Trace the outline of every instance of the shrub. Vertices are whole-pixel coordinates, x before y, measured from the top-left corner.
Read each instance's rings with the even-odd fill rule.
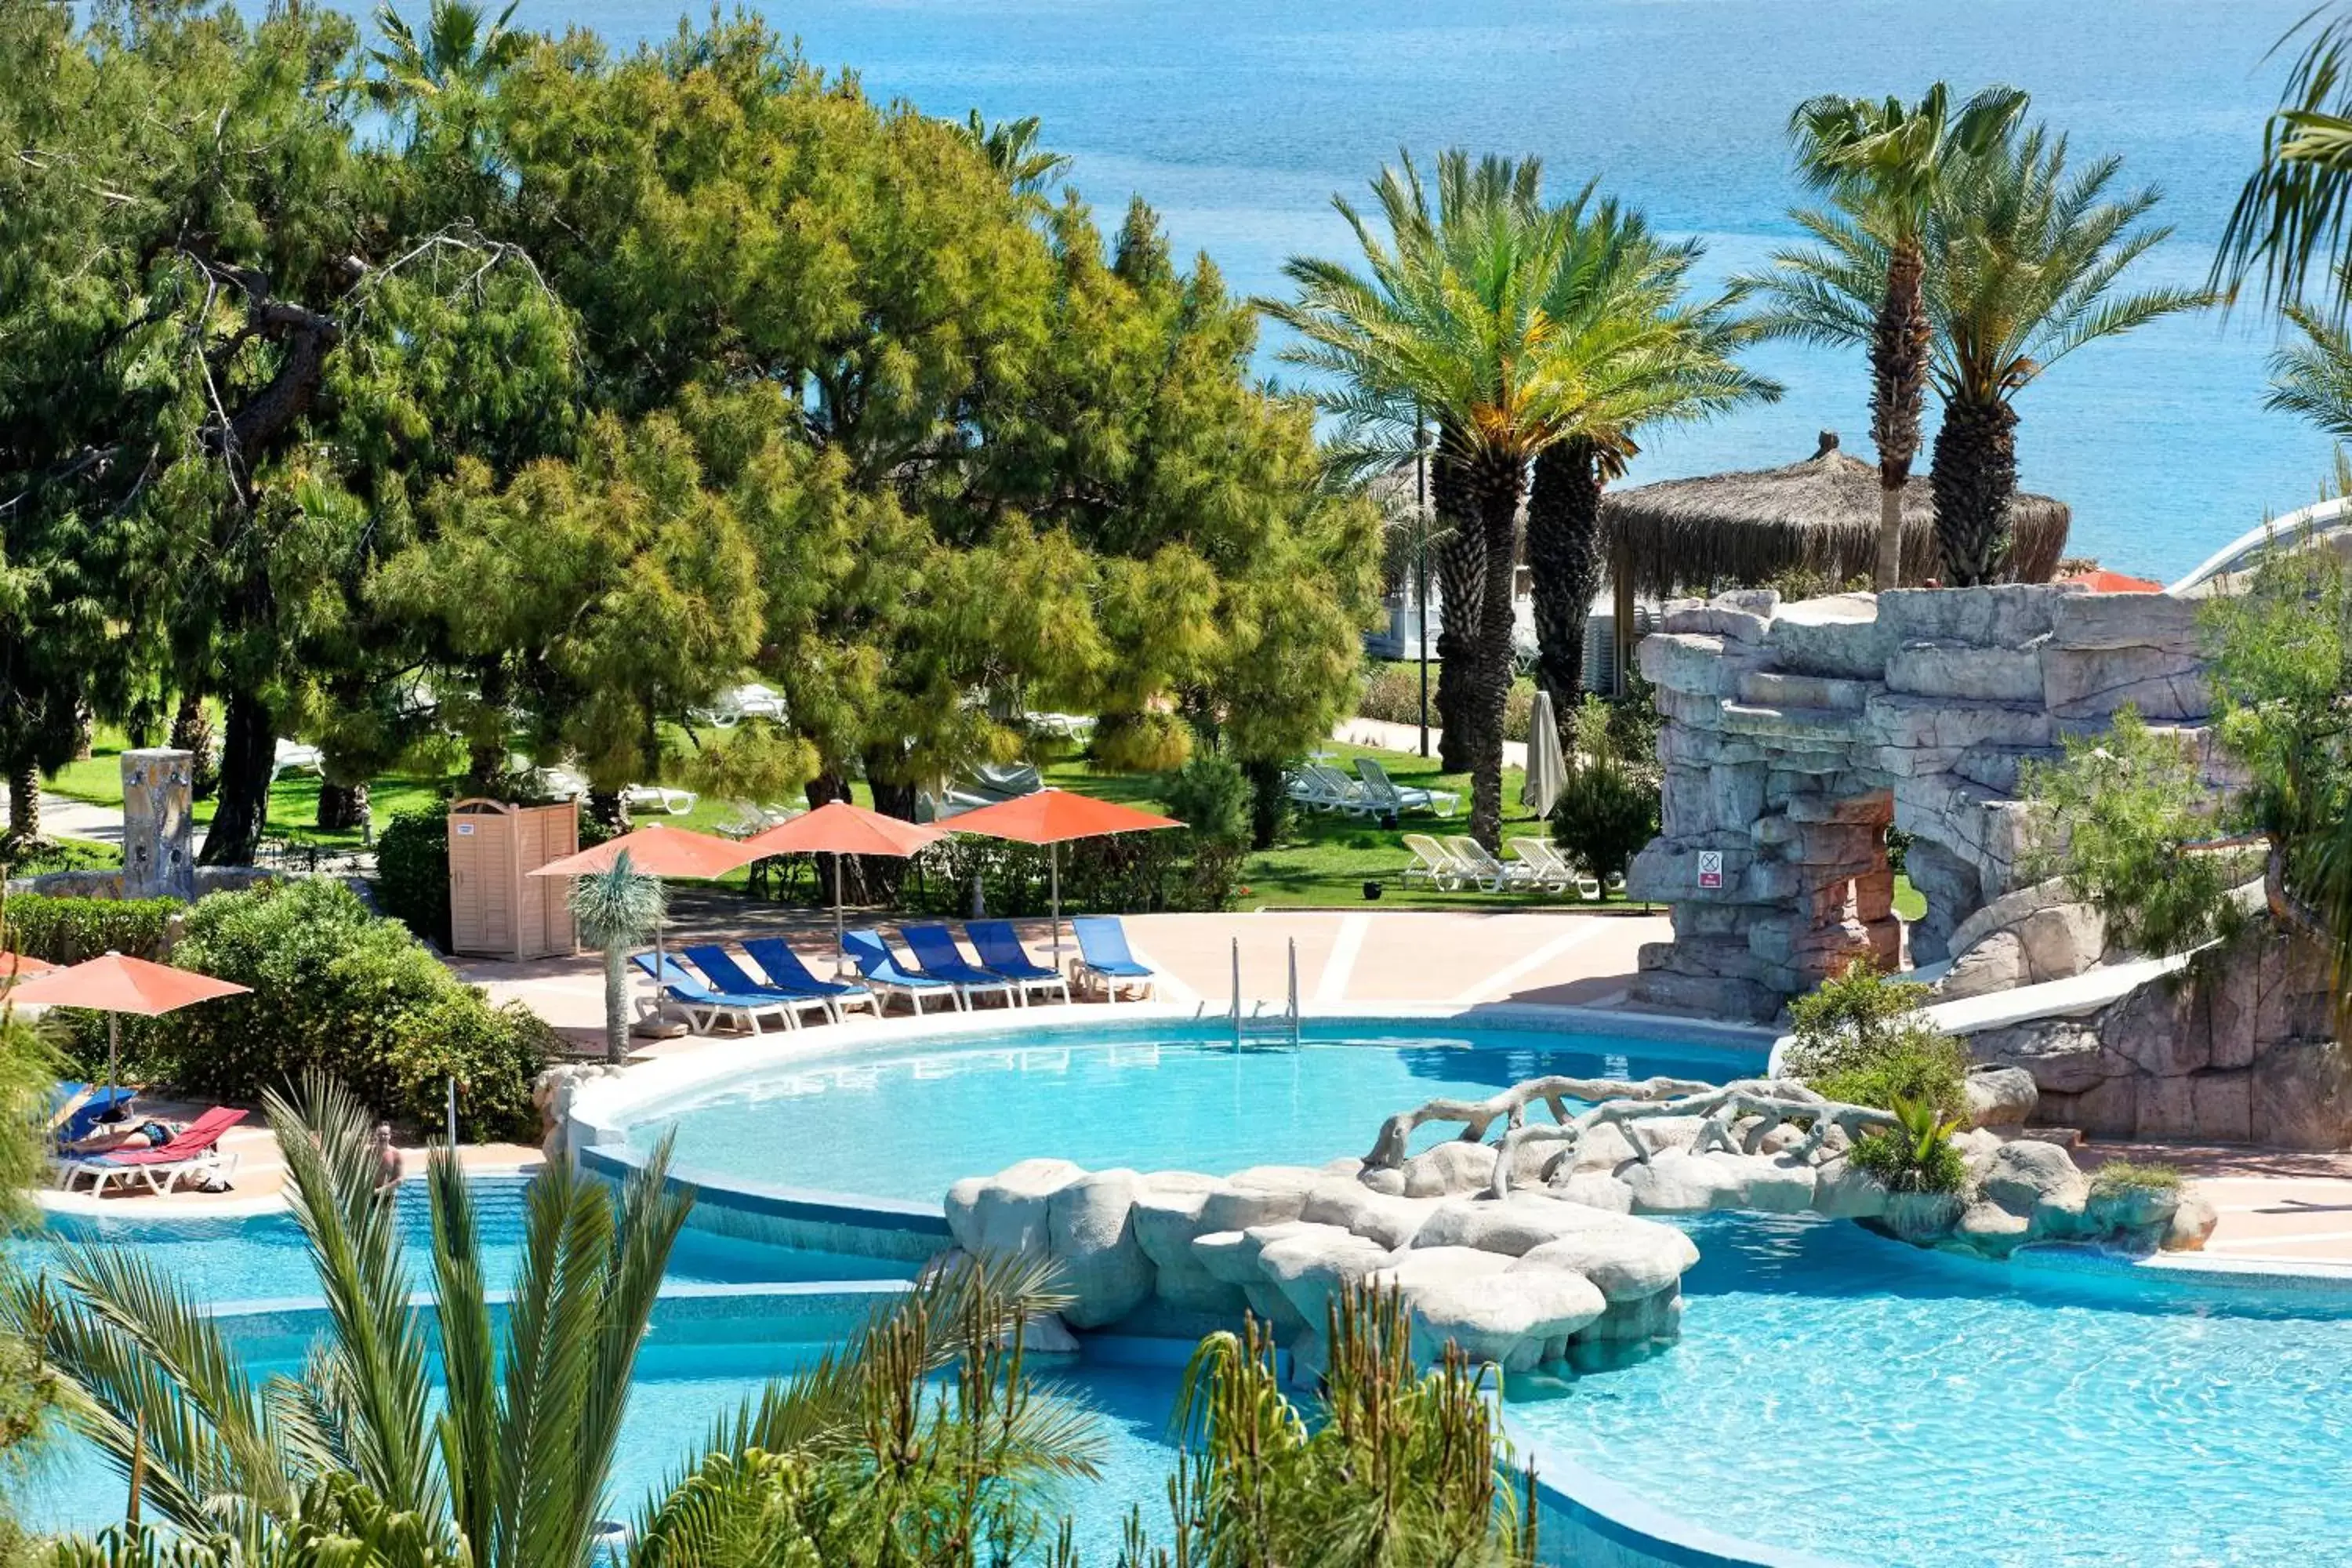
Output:
[[[1168,779],[1163,792],[1168,812],[1189,826],[1197,842],[1236,849],[1248,842],[1252,830],[1253,794],[1251,784],[1239,766],[1224,757],[1205,752],[1195,755]]]
[[[1849,1163],[1876,1178],[1892,1192],[1958,1193],[1967,1185],[1965,1159],[1949,1140],[1961,1122],[1924,1101],[1902,1098],[1890,1108],[1898,1119],[1898,1127],[1866,1134],[1853,1146]]]
[[[7,898],[4,910],[7,937],[0,946],[56,963],[72,963],[110,952],[149,959],[163,959],[171,941],[172,922],[184,906],[167,899],[135,900],[19,894]]]
[[[1361,717],[1402,724],[1417,724],[1420,717],[1420,673],[1416,662],[1378,662],[1368,665],[1355,711]],[[1503,732],[1507,740],[1525,742],[1530,734],[1535,685],[1531,677],[1516,677],[1507,697]],[[1432,724],[1437,721],[1434,702],[1438,666],[1433,661],[1431,668]]]
[[[1232,906],[1244,854],[1240,849],[1200,843],[1191,829],[1171,829],[1075,841],[1062,847],[1060,883],[1064,913],[1128,913],[1219,910]],[[1050,908],[1049,852],[1044,847],[976,837],[954,837],[938,842],[910,863],[898,888],[898,903],[911,911],[959,917],[969,914],[972,879],[979,878],[987,911],[1001,918],[1045,915]]]
[[[447,812],[444,807],[397,812],[377,837],[376,896],[383,909],[415,933],[446,952],[450,944],[451,909],[447,854]]]
[[[551,1038],[546,1026],[517,1004],[497,1008],[450,973],[398,922],[371,914],[351,888],[320,878],[206,897],[189,910],[174,963],[251,987],[252,994],[207,1003],[124,1028],[126,1044],[142,1068],[190,1093],[249,1102],[269,1089],[287,1089],[313,1068],[341,1080],[380,1114],[431,1127],[442,1121],[447,1079],[459,1081],[459,1131],[468,1138],[530,1137],[537,1131],[530,1089]],[[83,1054],[104,1051],[103,1022],[82,1028]]]
[[[1588,694],[1571,718],[1569,767],[1561,794],[1551,816],[1555,839],[1564,851],[1601,879],[1623,875],[1632,859],[1660,830],[1660,795],[1655,778],[1645,767],[1626,762],[1612,741],[1612,709],[1600,699]]]
[[[1867,960],[1858,958],[1811,994],[1790,1003],[1793,1038],[1784,1057],[1784,1069],[1832,1100],[1893,1110],[1901,1101],[1916,1101],[1944,1115],[1958,1115],[1966,1107],[1965,1079],[1969,1061],[1965,1046],[1929,1025],[1918,1013],[1928,988],[1912,983],[1889,981],[1876,973]]]
[[[2130,1191],[2178,1192],[2184,1179],[2179,1170],[2173,1165],[2158,1163],[2141,1163],[2116,1158],[2100,1166],[2091,1178],[2091,1190],[2095,1195],[2113,1195]]]

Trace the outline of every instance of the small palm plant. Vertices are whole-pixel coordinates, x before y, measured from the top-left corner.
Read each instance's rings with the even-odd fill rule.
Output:
[[[1328,1365],[1322,1380],[1322,1411],[1311,1420],[1281,1390],[1273,1333],[1256,1321],[1203,1341],[1187,1368],[1176,1421],[1193,1454],[1171,1488],[1174,1538],[1167,1547],[1148,1547],[1140,1516],[1131,1518],[1119,1568],[1208,1568],[1212,1565],[1315,1563],[1350,1568],[1527,1568],[1538,1560],[1538,1519],[1533,1471],[1514,1471],[1492,1415],[1492,1373],[1449,1342],[1438,1365],[1418,1372],[1411,1349],[1409,1321],[1397,1291],[1357,1283],[1336,1294],[1328,1310]]]
[[[290,1210],[312,1254],[330,1322],[299,1376],[255,1380],[205,1309],[136,1250],[93,1243],[68,1249],[56,1277],[20,1283],[6,1298],[6,1316],[69,1384],[79,1423],[131,1488],[125,1526],[93,1542],[68,1543],[61,1562],[95,1564],[169,1561],[184,1568],[234,1564],[368,1564],[394,1568],[577,1568],[587,1563],[629,1396],[630,1378],[671,1248],[691,1202],[667,1190],[665,1146],[619,1192],[558,1163],[530,1188],[523,1258],[500,1328],[488,1295],[472,1198],[453,1151],[437,1151],[430,1172],[435,1319],[413,1310],[395,1198],[380,1188],[367,1111],[341,1087],[313,1078],[299,1106],[273,1094],[265,1108],[287,1166]],[[165,1555],[141,1519],[150,1508],[177,1538]],[[436,1399],[436,1340],[443,1394]]]
[[[630,1023],[626,961],[630,950],[649,939],[659,927],[666,911],[666,889],[658,879],[635,872],[627,851],[623,849],[608,868],[575,879],[569,906],[583,939],[602,951],[604,961],[605,1012],[606,1061],[618,1066],[627,1057]]]

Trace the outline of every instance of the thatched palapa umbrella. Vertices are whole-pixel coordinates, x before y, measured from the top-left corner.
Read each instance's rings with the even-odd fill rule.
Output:
[[[1819,573],[1834,581],[1872,577],[1876,559],[1880,496],[1877,468],[1841,451],[1835,432],[1822,432],[1819,450],[1809,459],[1780,468],[1664,481],[1609,491],[1601,500],[1600,521],[1616,589],[1622,648],[1633,596],[1667,597],[1739,585],[1758,585],[1790,569]],[[2010,503],[2014,540],[2006,577],[2014,582],[2047,582],[2063,554],[2071,519],[2068,507],[2049,497],[2018,491]],[[1934,501],[1928,479],[1915,474],[1902,498],[1904,580],[1908,584],[1935,575]]]

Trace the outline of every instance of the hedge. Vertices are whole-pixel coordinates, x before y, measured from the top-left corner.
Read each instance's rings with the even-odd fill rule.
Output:
[[[1179,828],[1079,840],[1063,846],[1059,851],[1061,906],[1065,913],[1130,913],[1216,910],[1231,907],[1244,854],[1239,848],[1199,843],[1192,830]],[[894,901],[907,910],[961,918],[970,914],[973,878],[980,879],[986,909],[992,917],[1028,917],[1049,912],[1052,889],[1047,848],[978,837],[950,837],[929,847],[912,863]]]
[[[162,959],[170,944],[172,921],[185,907],[172,899],[131,900],[17,894],[7,897],[5,911],[7,941],[0,946],[55,963],[72,963],[112,951],[147,959]]]
[[[396,813],[379,835],[376,848],[376,892],[381,907],[418,935],[447,952],[450,945],[451,902],[447,854],[447,807],[444,805]]]
[[[459,1132],[469,1140],[536,1137],[530,1088],[553,1041],[546,1026],[518,1004],[498,1008],[450,973],[397,921],[373,915],[343,882],[320,878],[211,895],[188,909],[175,964],[247,985],[253,994],[208,1002],[152,1020],[125,1020],[124,1039],[135,1074],[167,1082],[182,1092],[249,1103],[269,1089],[287,1089],[313,1068],[342,1080],[381,1115],[438,1131],[443,1121],[446,1080],[459,1080]],[[84,1014],[77,1037],[86,1069],[104,1060],[103,1020]]]

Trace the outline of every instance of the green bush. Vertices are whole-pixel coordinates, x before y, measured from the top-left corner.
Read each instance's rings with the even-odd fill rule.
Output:
[[[2173,1165],[2158,1163],[2142,1163],[2116,1158],[2100,1166],[2091,1178],[2091,1189],[2094,1195],[2106,1196],[2131,1191],[2178,1192],[2184,1179],[2179,1170]]]
[[[162,959],[170,942],[172,921],[184,908],[178,901],[165,899],[133,900],[18,894],[5,900],[6,939],[0,946],[55,963],[72,963],[110,952],[149,959]]]
[[[447,855],[447,813],[445,807],[398,812],[378,836],[375,891],[382,909],[446,952],[450,945],[451,910]]]
[[[1073,841],[1060,847],[1062,908],[1065,913],[1132,913],[1219,910],[1232,907],[1244,854],[1239,848],[1201,843],[1190,829],[1170,829]],[[952,837],[930,846],[909,866],[898,887],[897,904],[907,910],[959,918],[970,914],[971,879],[980,878],[986,910],[994,917],[1030,917],[1048,913],[1051,889],[1047,848],[974,837]]]
[[[1892,1192],[1958,1194],[1967,1184],[1965,1158],[1950,1141],[1950,1135],[1961,1126],[1958,1119],[1946,1116],[1926,1101],[1900,1099],[1890,1108],[1898,1119],[1898,1127],[1869,1133],[1855,1142],[1848,1159],[1852,1166],[1875,1177]]]
[[[1168,778],[1163,793],[1169,814],[1188,825],[1197,842],[1235,849],[1248,844],[1252,830],[1253,790],[1239,765],[1221,755],[1199,752]]]
[[[1360,717],[1402,724],[1418,724],[1420,717],[1420,671],[1418,662],[1373,662],[1367,667],[1356,710]],[[1535,684],[1531,677],[1515,678],[1507,696],[1503,727],[1506,740],[1525,742],[1530,734]],[[1430,672],[1431,723],[1437,723],[1434,703],[1438,667],[1433,660]]]
[[[398,922],[371,914],[350,887],[320,878],[212,895],[189,909],[174,963],[248,986],[253,994],[210,1002],[125,1027],[125,1040],[139,1068],[186,1093],[249,1102],[269,1089],[288,1089],[313,1068],[340,1079],[379,1114],[436,1129],[443,1120],[446,1079],[458,1080],[460,1132],[470,1139],[532,1137],[537,1130],[529,1091],[552,1038],[544,1024],[518,1005],[497,1008],[451,973]],[[89,1020],[79,1032],[84,1058],[103,1059],[103,1021]]]
[[[1892,1110],[1901,1101],[1916,1101],[1948,1116],[1960,1114],[1966,1107],[1965,1077],[1970,1063],[1965,1046],[1929,1025],[1918,1012],[1928,992],[1924,985],[1884,979],[1865,960],[1856,959],[1840,974],[1790,1005],[1793,1038],[1784,1057],[1784,1069],[1832,1100]]]

